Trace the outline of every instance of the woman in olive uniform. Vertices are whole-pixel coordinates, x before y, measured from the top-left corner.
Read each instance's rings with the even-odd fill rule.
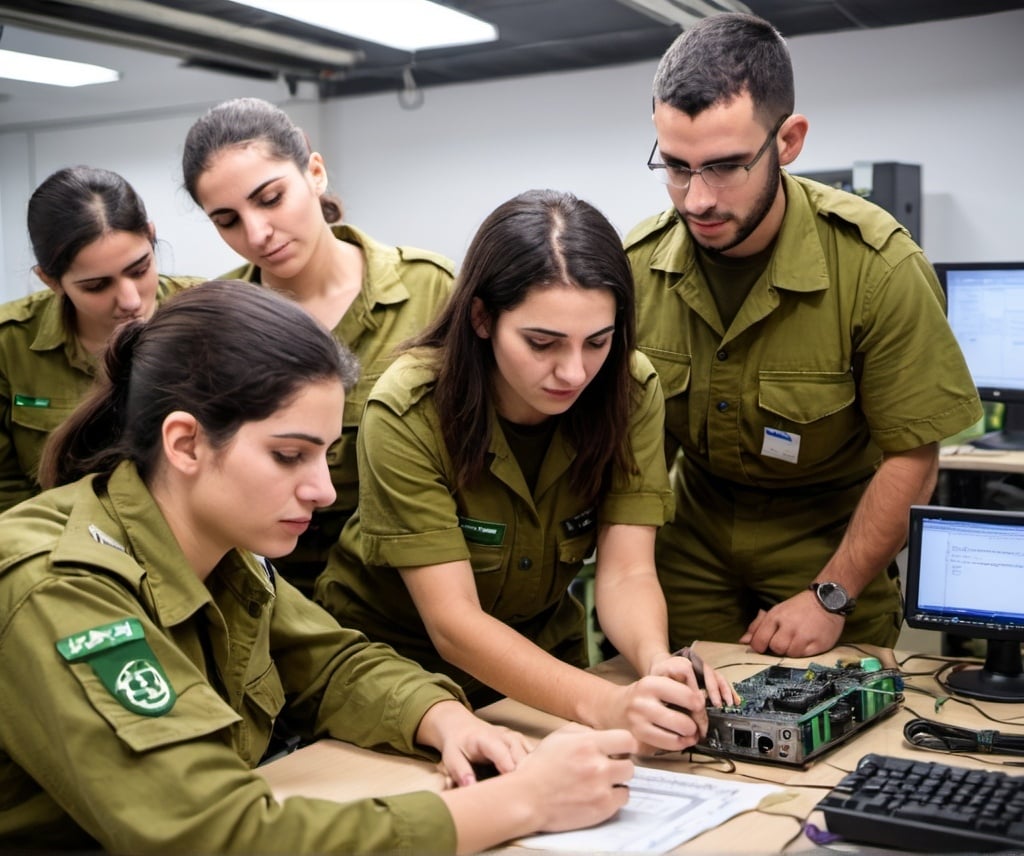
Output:
[[[35,274],[49,288],[0,306],[0,512],[38,492],[37,470],[44,443],[52,430],[68,415],[89,389],[95,374],[97,358],[115,327],[127,319],[149,318],[159,300],[198,280],[158,275],[154,256],[155,232],[140,198],[125,178],[106,170],[80,166],[57,171],[40,184],[28,202],[28,230],[36,261]]]
[[[359,436],[360,502],[316,587],[316,599],[344,623],[388,643],[426,668],[450,674],[478,705],[499,693],[588,725],[627,727],[647,746],[676,751],[696,743],[706,725],[703,702],[690,660],[669,655],[665,603],[655,575],[654,532],[671,514],[672,503],[663,451],[663,401],[657,377],[647,359],[634,351],[634,299],[631,275],[617,233],[599,211],[569,194],[531,190],[503,204],[484,221],[470,246],[451,301],[436,322],[387,370],[370,395]],[[596,545],[596,603],[603,631],[643,678],[623,688],[586,672],[584,610],[567,589]],[[733,697],[729,685],[712,672],[707,686],[713,704]]]
[[[447,258],[421,249],[385,246],[351,225],[341,223],[341,204],[327,192],[327,170],[321,154],[311,150],[306,135],[278,107],[257,98],[240,98],[219,104],[197,120],[187,135],[183,156],[184,186],[209,217],[226,243],[249,263],[223,276],[258,282],[289,294],[355,353],[361,364],[361,378],[347,397],[342,438],[329,452],[332,479],[338,495],[331,507],[318,512],[294,553],[276,563],[285,575],[309,594],[328,552],[359,499],[355,438],[367,394],[394,356],[395,347],[423,331],[450,293],[453,265]]]
[[[160,307],[150,322],[131,322],[115,333],[105,359],[106,378],[51,438],[40,472],[50,489],[0,516],[0,780],[3,784],[0,848],[189,853],[474,852],[518,835],[598,823],[625,803],[634,765],[625,757],[638,746],[626,731],[562,731],[530,751],[525,736],[480,721],[465,706],[457,686],[339,624],[272,570],[264,558],[290,552],[314,509],[334,500],[325,451],[341,430],[344,387],[355,381],[355,361],[305,311],[271,291],[240,282],[212,282],[187,290]],[[324,735],[441,759],[459,789],[342,803],[295,797],[278,804],[254,767],[265,754],[275,723],[306,739]],[[470,762],[488,760],[506,774],[475,784]]]

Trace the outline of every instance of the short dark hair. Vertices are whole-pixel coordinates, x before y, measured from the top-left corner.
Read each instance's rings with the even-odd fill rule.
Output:
[[[144,481],[151,476],[160,457],[162,420],[177,409],[193,414],[214,446],[224,445],[244,423],[269,418],[308,383],[336,378],[349,390],[359,374],[356,358],[299,305],[267,288],[235,280],[212,281],[186,289],[160,305],[149,321],[131,321],[118,328],[107,346],[102,372],[92,392],[50,437],[40,465],[39,480],[44,487],[67,483],[92,473],[109,474],[122,460],[134,461]]]
[[[138,234],[151,241],[149,220],[142,200],[128,181],[118,174],[105,169],[79,165],[61,169],[48,176],[32,193],[27,206],[27,227],[35,258],[40,271],[51,279],[59,280],[73,264],[76,256],[83,248],[108,233],[120,231]]]
[[[738,13],[725,13],[706,17],[678,36],[662,57],[655,75],[653,89],[654,100],[694,117],[709,107],[730,101],[744,93],[749,93],[756,113],[767,130],[782,116],[793,113],[795,100],[792,64],[788,49],[782,36],[770,23],[756,16]]]
[[[492,341],[478,337],[473,326],[473,300],[478,297],[492,319],[524,302],[531,290],[569,283],[585,289],[604,289],[613,295],[617,309],[610,352],[602,368],[564,418],[577,452],[570,475],[574,487],[590,500],[596,499],[607,479],[611,461],[631,472],[635,465],[627,436],[634,393],[629,363],[635,344],[635,300],[632,273],[615,227],[595,207],[569,193],[531,189],[503,203],[482,222],[468,249],[451,296],[434,323],[410,344],[438,349],[439,371],[435,395],[445,442],[455,464],[458,484],[472,483],[484,471],[490,438],[489,410],[493,396],[490,379],[494,364]]]
[[[308,168],[311,146],[306,135],[283,110],[266,100],[250,97],[230,99],[212,107],[196,121],[188,131],[183,149],[182,166],[184,185],[191,198],[198,204],[196,188],[199,177],[207,170],[214,155],[228,147],[239,147],[255,143],[264,143],[273,159],[292,161],[302,173]],[[335,223],[343,218],[341,201],[332,194],[324,193],[319,197],[324,218],[328,223]]]

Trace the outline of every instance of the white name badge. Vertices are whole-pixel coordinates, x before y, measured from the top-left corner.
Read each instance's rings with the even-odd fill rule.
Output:
[[[797,464],[801,439],[800,435],[766,427],[764,431],[764,436],[761,452],[763,456],[777,459]]]

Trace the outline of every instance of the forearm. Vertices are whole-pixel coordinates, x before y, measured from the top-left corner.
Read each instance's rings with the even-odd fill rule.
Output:
[[[938,445],[932,444],[904,453],[886,456],[868,486],[850,521],[847,531],[837,551],[816,577],[816,581],[838,581],[854,596],[860,593],[876,575],[889,565],[906,541],[910,505],[928,503],[934,491],[938,470]]]
[[[599,725],[598,715],[613,684],[561,661],[545,651],[514,629],[479,609],[473,613],[462,611],[444,627],[431,629],[432,641],[444,659],[506,696],[563,718],[589,725]]]
[[[595,596],[597,612],[602,630],[620,654],[624,656],[639,675],[649,674],[654,662],[669,653],[667,609],[663,593],[652,564],[649,569],[627,574],[597,574]]]

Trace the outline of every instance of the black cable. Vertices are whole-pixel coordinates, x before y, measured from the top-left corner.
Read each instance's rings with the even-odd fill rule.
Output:
[[[941,751],[962,753],[969,752],[991,753],[1020,756],[1024,754],[1024,733],[1006,733],[991,729],[978,730],[949,725],[922,718],[915,718],[907,722],[904,727],[904,736],[907,741],[917,747]]]

